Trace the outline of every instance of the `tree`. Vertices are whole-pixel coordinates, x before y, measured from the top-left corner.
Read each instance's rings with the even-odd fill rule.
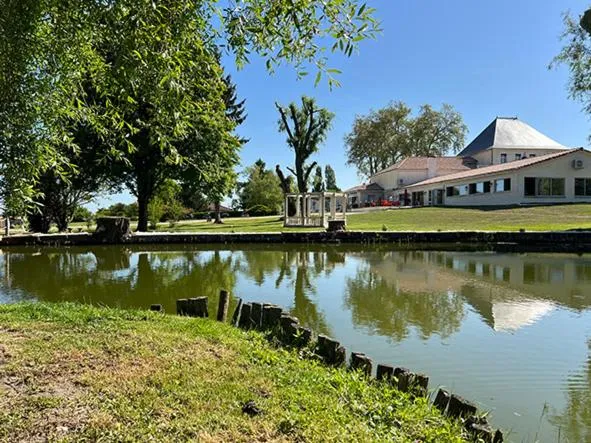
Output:
[[[246,169],[244,173],[246,181],[238,184],[238,193],[240,202],[240,206],[245,212],[256,206],[261,206],[266,208],[275,213],[279,212],[283,203],[283,196],[279,179],[272,170],[266,168],[265,162],[259,159],[251,166]]]
[[[340,192],[341,190],[337,185],[336,181],[336,177],[335,173],[333,169],[330,165],[326,165],[325,168],[325,175],[326,191],[336,192]]]
[[[414,156],[442,156],[451,151],[455,153],[464,147],[465,137],[467,131],[467,127],[464,123],[461,115],[450,104],[443,104],[441,111],[436,111],[429,105],[423,105],[418,116],[412,122],[410,129],[410,150]]]
[[[444,104],[439,111],[435,110],[429,105],[423,105],[416,117],[412,117],[412,110],[402,102],[395,102],[377,111],[372,110],[367,116],[356,116],[352,131],[345,138],[345,143],[347,147],[347,163],[355,166],[361,176],[370,176],[409,156],[439,156],[444,155],[451,150],[455,152],[463,147],[467,128],[463,121],[462,116],[450,105]]]
[[[326,109],[318,107],[312,98],[302,96],[300,108],[294,102],[285,108],[276,103],[280,116],[279,123],[279,132],[286,132],[288,146],[294,151],[295,157],[294,168],[288,167],[289,171],[296,177],[297,188],[300,193],[307,192],[310,175],[317,162],[306,163],[312,154],[316,153],[320,144],[326,139],[327,133],[331,126],[334,115]]]
[[[52,165],[59,176],[67,162],[57,148],[65,143],[75,148],[75,144],[64,130],[64,122],[70,119],[86,124],[98,133],[105,148],[104,158],[117,159],[127,170],[124,182],[138,198],[141,230],[146,226],[147,204],[170,169],[191,167],[199,179],[214,186],[225,181],[208,175],[210,171],[197,162],[200,158],[215,157],[208,149],[219,149],[221,144],[214,139],[231,130],[221,117],[224,90],[221,74],[214,55],[214,42],[233,55],[238,68],[246,64],[250,53],[264,56],[269,72],[284,63],[295,65],[299,78],[307,74],[305,66],[315,66],[317,82],[325,73],[331,86],[337,83],[332,75],[336,70],[328,69],[325,48],[351,56],[362,40],[376,35],[380,27],[373,17],[374,10],[353,0],[297,0],[222,2],[218,0],[187,0],[155,2],[151,0],[120,0],[113,2],[90,0],[20,0],[5,2],[0,12],[0,177],[4,206],[15,212],[30,205],[39,172]],[[236,147],[226,140],[214,166],[227,166],[224,157],[231,157]],[[150,169],[153,164],[159,169],[156,173],[140,177],[138,171]],[[87,100],[89,83],[100,99]],[[186,140],[200,141],[198,148]],[[189,146],[193,152],[182,151]]]
[[[377,111],[371,110],[367,116],[356,116],[351,133],[345,136],[345,143],[347,147],[347,163],[356,167],[361,176],[370,176],[383,169],[395,163],[405,156],[410,155],[409,137],[411,109],[402,102],[395,102]]]
[[[313,191],[316,192],[323,192],[325,189],[322,173],[322,169],[321,166],[317,166],[316,169],[313,184]]]
[[[563,64],[567,66],[570,72],[568,88],[570,98],[581,102],[583,105],[584,112],[591,115],[591,9],[588,9],[578,20],[569,14],[564,14],[564,23],[565,29],[562,35],[562,40],[567,42],[560,52],[554,59],[550,66],[551,67]]]

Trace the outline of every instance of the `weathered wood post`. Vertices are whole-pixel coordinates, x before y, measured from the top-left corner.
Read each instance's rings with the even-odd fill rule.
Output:
[[[300,347],[304,347],[309,345],[312,341],[312,330],[308,328],[301,326],[297,326],[296,328],[296,332],[297,340],[295,344]]]
[[[412,383],[413,375],[407,368],[395,368],[394,372],[394,376],[397,381],[397,389],[403,392],[408,392],[409,387]]]
[[[262,323],[263,305],[262,303],[254,302],[250,304],[252,305],[251,312],[251,319],[252,327],[255,329],[260,329]]]
[[[278,326],[281,316],[283,312],[281,307],[274,305],[264,305],[263,308],[262,321],[262,325],[264,329],[273,329]]]
[[[376,379],[378,380],[382,380],[386,381],[390,380],[393,375],[394,369],[392,366],[382,364],[378,364],[377,366]]]
[[[237,324],[239,317],[240,312],[242,307],[242,300],[240,297],[238,300],[238,303],[234,311],[231,322],[232,325],[237,325]]]
[[[413,386],[419,395],[424,396],[426,396],[428,389],[429,377],[425,374],[416,374],[415,373]]]
[[[150,311],[157,312],[162,312],[162,305],[160,304],[152,304],[150,307]]]
[[[250,327],[250,321],[251,311],[252,305],[249,303],[244,303],[242,306],[240,313],[238,324],[239,327],[243,329],[249,329]]]
[[[226,322],[228,312],[230,297],[228,292],[224,290],[220,291],[219,299],[217,317],[217,321]]]
[[[448,406],[450,400],[450,396],[449,392],[444,389],[440,388],[438,392],[434,401],[433,405],[443,413],[445,412]]]
[[[350,367],[351,370],[359,370],[363,372],[367,377],[371,377],[372,367],[372,360],[363,353],[357,353],[353,352],[351,356],[351,360]]]
[[[475,415],[477,411],[477,407],[472,403],[461,397],[453,393],[449,401],[447,415],[455,418],[464,417]]]
[[[188,302],[190,302],[186,299],[178,299],[176,302],[177,315],[187,315],[188,313]]]
[[[285,312],[280,318],[281,335],[281,339],[286,343],[291,344],[294,342],[295,335],[297,331],[297,327],[299,326],[299,320],[295,317],[291,316]]]
[[[208,311],[208,297],[198,297],[196,298],[190,298],[188,301],[188,315],[194,317],[205,318],[209,316]]]

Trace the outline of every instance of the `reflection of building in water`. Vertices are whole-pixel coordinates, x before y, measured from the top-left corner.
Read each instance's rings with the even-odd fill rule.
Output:
[[[512,331],[535,322],[553,309],[556,303],[577,311],[591,306],[591,260],[568,255],[503,255],[491,253],[428,252],[414,251],[389,253],[380,260],[371,260],[372,270],[399,291],[421,293],[429,291],[443,293],[451,291],[462,295],[492,328],[499,331]]]

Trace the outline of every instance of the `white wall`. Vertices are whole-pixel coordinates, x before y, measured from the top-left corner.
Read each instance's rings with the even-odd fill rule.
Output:
[[[428,173],[427,169],[417,170],[399,170],[394,170],[375,175],[370,178],[370,183],[376,183],[386,190],[396,189],[426,180],[428,177]],[[403,179],[403,185],[399,184],[399,179]]]
[[[580,202],[591,202],[591,197],[574,197],[574,184],[575,178],[591,178],[591,153],[587,151],[576,151],[561,157],[536,165],[504,173],[491,174],[483,177],[474,177],[461,180],[455,180],[408,190],[411,192],[426,191],[438,189],[444,189],[448,186],[461,185],[486,181],[493,181],[497,179],[511,178],[511,190],[503,192],[494,192],[494,184],[491,188],[492,193],[477,194],[449,197],[444,193],[444,205],[449,206],[491,206],[527,204],[567,203]],[[524,177],[565,178],[565,196],[555,197],[525,197],[524,192]],[[572,164],[573,160],[583,160],[584,169],[573,169]]]

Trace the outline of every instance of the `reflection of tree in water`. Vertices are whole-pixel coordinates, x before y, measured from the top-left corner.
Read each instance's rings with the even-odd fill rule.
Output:
[[[294,303],[291,312],[300,319],[302,323],[322,333],[329,333],[329,328],[324,317],[311,297],[316,294],[316,288],[313,281],[322,275],[330,275],[336,264],[344,262],[344,255],[331,250],[310,252],[306,250],[296,250],[266,251],[243,251],[244,263],[241,269],[247,275],[255,281],[258,285],[262,285],[267,279],[276,276],[274,284],[277,289],[287,280],[294,288]]]
[[[585,365],[579,373],[569,375],[566,388],[567,402],[566,406],[562,414],[551,415],[549,421],[555,426],[560,429],[561,441],[572,442],[591,442],[591,340],[588,344],[590,354]]]
[[[355,277],[347,279],[347,293],[345,297],[345,305],[351,310],[354,324],[365,326],[384,336],[390,337],[399,342],[409,335],[409,327],[414,326],[425,340],[435,333],[445,338],[459,329],[464,315],[464,306],[462,296],[452,292],[443,292],[413,293],[401,290],[373,271],[369,264],[358,267]]]
[[[234,291],[235,281],[235,268],[231,254],[224,258],[218,250],[210,253],[194,252],[140,252],[133,254],[124,248],[105,247],[84,251],[79,249],[38,254],[11,254],[11,262],[10,271],[13,288],[21,289],[43,301],[81,301],[113,306],[146,308],[150,303],[161,303],[169,310],[174,310],[176,299],[205,295],[215,300],[220,289]],[[137,266],[130,265],[130,259],[133,255],[137,256]]]

